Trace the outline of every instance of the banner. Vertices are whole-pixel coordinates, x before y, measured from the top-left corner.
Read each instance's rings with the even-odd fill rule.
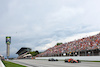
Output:
[[[8,37],[7,35],[6,40],[6,44],[11,44],[11,37]]]

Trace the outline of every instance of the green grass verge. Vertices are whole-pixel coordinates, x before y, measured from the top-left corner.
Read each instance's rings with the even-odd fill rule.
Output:
[[[2,61],[6,67],[27,67],[22,65],[21,65],[10,62],[6,61]]]

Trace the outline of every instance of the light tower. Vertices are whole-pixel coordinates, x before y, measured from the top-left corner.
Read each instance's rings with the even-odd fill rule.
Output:
[[[6,56],[7,54],[7,59],[8,59],[10,54],[10,50],[11,38],[12,37],[8,36],[6,38],[7,49],[7,53]]]

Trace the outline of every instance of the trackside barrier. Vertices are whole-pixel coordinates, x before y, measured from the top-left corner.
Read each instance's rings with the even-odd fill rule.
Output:
[[[52,58],[60,60],[63,60],[71,58],[78,60],[77,59],[81,60],[92,61],[100,61],[100,56],[69,56],[67,57],[36,57],[36,59],[47,59]]]
[[[5,65],[3,64],[1,60],[0,61],[0,67],[5,67]]]

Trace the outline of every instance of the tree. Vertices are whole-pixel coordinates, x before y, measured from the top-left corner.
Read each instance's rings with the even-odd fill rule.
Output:
[[[56,46],[60,45],[64,43],[57,43],[56,45],[58,45]]]
[[[39,54],[40,53],[36,50],[35,52]]]
[[[36,50],[36,51],[31,52],[29,53],[33,56],[35,56],[40,53]]]

